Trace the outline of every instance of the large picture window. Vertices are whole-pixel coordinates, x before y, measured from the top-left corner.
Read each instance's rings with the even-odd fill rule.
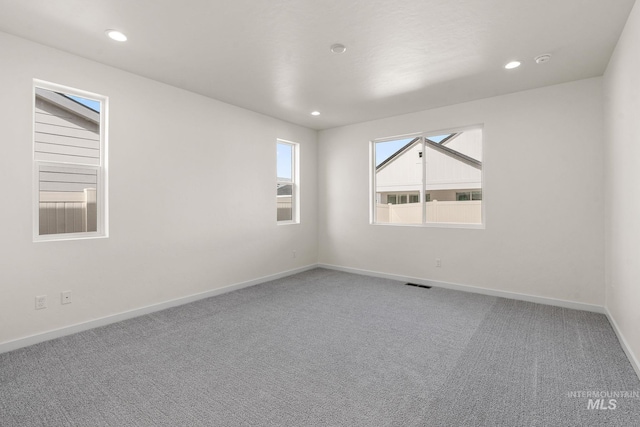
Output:
[[[34,81],[33,148],[34,172],[34,241],[98,237],[107,236],[106,205],[107,201],[106,150],[106,129],[107,97],[40,81]]]
[[[276,182],[277,182],[276,194],[277,206],[277,219],[278,223],[299,223],[299,159],[299,145],[291,142],[278,140],[276,152],[277,156],[276,164],[277,170]]]
[[[442,132],[429,133],[372,141],[372,222],[376,224],[421,225],[439,224],[480,226],[484,224],[482,198],[483,146],[482,127],[472,127]]]

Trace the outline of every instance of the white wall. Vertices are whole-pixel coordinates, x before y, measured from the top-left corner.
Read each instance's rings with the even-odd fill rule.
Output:
[[[0,344],[39,333],[317,263],[317,209],[316,132],[229,105],[1,33],[2,62],[0,69],[0,143],[3,151],[0,157],[2,208],[0,212]],[[33,77],[109,96],[110,100],[110,238],[95,240],[32,243],[32,82]],[[276,137],[301,143],[301,225],[276,226]],[[33,308],[35,295],[48,295],[49,308],[37,311]],[[60,291],[73,291],[73,304],[60,305]],[[295,248],[298,258],[291,257]]]
[[[319,262],[323,264],[408,276],[597,305],[604,305],[604,230],[602,136],[601,78],[596,78],[322,131],[319,135],[319,197],[321,209],[319,219]],[[484,123],[483,184],[483,201],[486,205],[486,229],[463,229],[378,225],[369,225],[369,141],[376,138],[453,128]],[[442,268],[435,268],[435,258],[442,258]]]
[[[640,354],[640,180],[640,5],[636,3],[609,64],[604,77],[606,162],[606,234],[606,307],[627,343],[627,347],[634,355],[637,370],[640,366],[638,362]]]

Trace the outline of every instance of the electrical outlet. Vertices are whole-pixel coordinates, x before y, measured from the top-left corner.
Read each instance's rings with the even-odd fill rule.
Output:
[[[441,265],[441,260],[440,258],[436,258],[435,262],[435,266],[439,268],[443,265]]]
[[[43,296],[36,296],[35,299],[35,308],[36,310],[43,309],[47,308],[47,299],[46,295],[41,295]]]
[[[71,291],[65,291],[61,293],[61,304],[69,304],[72,302],[72,298]]]

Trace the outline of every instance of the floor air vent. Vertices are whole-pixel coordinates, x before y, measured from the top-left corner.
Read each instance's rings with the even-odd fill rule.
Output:
[[[412,286],[421,288],[430,289],[431,289],[431,286],[424,285],[412,283],[406,283],[407,286]]]

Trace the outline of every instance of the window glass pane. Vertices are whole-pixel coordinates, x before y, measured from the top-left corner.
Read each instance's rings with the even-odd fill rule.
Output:
[[[277,221],[291,221],[293,218],[292,195],[292,191],[293,189],[291,184],[285,184],[277,183]]]
[[[69,88],[56,90],[56,85],[43,84],[46,88],[36,86],[33,122],[34,126],[34,157],[36,174],[34,178],[34,191],[37,197],[34,237],[47,236],[44,240],[55,239],[54,235],[76,233],[106,233],[106,228],[104,211],[106,203],[104,191],[106,179],[104,168],[104,144],[101,126],[101,116],[104,105],[106,98],[96,95],[96,100],[72,94],[74,90]]]
[[[440,137],[429,137],[425,142],[426,164],[426,188],[434,201],[426,205],[426,222],[478,224],[482,223],[481,190],[475,190],[482,188],[482,129],[472,129],[466,131],[450,134],[437,142]]]
[[[422,207],[421,203],[409,204],[407,191],[418,193],[423,189],[422,155],[422,138],[404,138],[395,140],[379,142],[374,142],[375,164],[375,187],[376,195],[375,200],[381,200],[383,203],[376,203],[375,219],[377,223],[421,224],[422,220]]]
[[[373,218],[376,223],[405,224],[437,223],[466,224],[482,224],[482,180],[483,152],[482,129],[476,128],[450,133],[446,133],[414,138],[373,142],[374,164],[374,195]],[[423,201],[420,196],[422,190],[425,190]]]
[[[93,232],[97,231],[98,194],[97,189],[98,178],[97,169],[47,166],[41,165],[39,169],[39,235],[68,233]]]
[[[276,149],[276,163],[277,175],[276,179],[277,215],[277,221],[290,222],[295,222],[299,221],[298,212],[298,203],[297,199],[298,195],[297,170],[297,151],[298,144],[278,141]]]
[[[430,141],[438,143],[442,143],[446,144],[447,141],[445,141],[449,139],[454,135],[452,134],[443,134],[445,135],[430,136],[426,138],[430,140]]]
[[[34,126],[34,157],[36,161],[59,162],[100,166],[100,102],[56,92],[36,87]]]
[[[293,146],[289,144],[279,143],[277,145],[277,177],[278,181],[292,181],[293,173]]]

